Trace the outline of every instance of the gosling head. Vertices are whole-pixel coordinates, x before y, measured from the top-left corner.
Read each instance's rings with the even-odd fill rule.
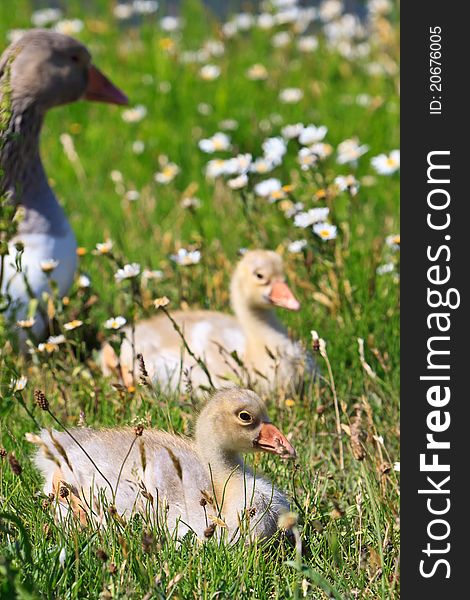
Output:
[[[299,310],[300,304],[286,283],[282,259],[278,254],[272,251],[261,250],[247,251],[239,262],[232,278],[231,286],[232,302],[241,301],[250,308],[266,310],[275,306],[294,311]]]
[[[43,112],[53,107],[73,102],[80,98],[117,104],[127,104],[127,97],[117,88],[92,64],[90,53],[84,45],[71,37],[49,30],[34,29],[25,33],[20,39],[9,46],[0,58],[0,78],[11,60],[10,80],[13,102],[19,102],[24,106],[34,105]]]
[[[285,436],[270,421],[264,404],[257,394],[249,390],[237,388],[227,388],[216,392],[200,414],[196,426],[196,441],[201,448],[209,442],[216,444],[218,449],[230,454],[238,454],[261,451],[276,454],[283,458],[296,458],[296,452]]]

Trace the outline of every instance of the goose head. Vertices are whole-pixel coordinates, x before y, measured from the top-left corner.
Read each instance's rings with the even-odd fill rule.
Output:
[[[81,98],[117,104],[127,104],[127,97],[106,78],[92,63],[90,53],[84,45],[71,37],[49,30],[34,29],[27,32],[17,41],[10,45],[3,54],[0,60],[0,78],[10,64],[10,81],[13,109],[25,110],[34,106],[39,113],[43,113],[53,107],[73,102]]]
[[[247,251],[239,262],[232,277],[231,286],[231,292],[232,304],[236,307],[241,303],[249,309],[262,310],[268,310],[274,306],[280,307],[294,311],[299,310],[300,304],[286,283],[282,259],[276,252],[263,250]]]
[[[237,388],[226,388],[215,393],[200,414],[196,424],[196,443],[198,447],[207,457],[209,462],[212,462],[211,452],[218,452],[224,455],[233,456],[246,453],[262,451],[275,454],[283,458],[296,458],[296,452],[285,436],[271,422],[267,414],[265,405],[257,394],[249,390]]]

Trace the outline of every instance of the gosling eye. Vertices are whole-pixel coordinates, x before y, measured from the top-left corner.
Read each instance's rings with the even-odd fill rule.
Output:
[[[254,274],[257,279],[260,280],[260,281],[265,279],[264,275],[263,274],[259,272],[255,272]]]
[[[243,423],[248,424],[253,422],[253,418],[251,414],[249,412],[245,411],[240,411],[240,414],[239,412],[238,417]]]

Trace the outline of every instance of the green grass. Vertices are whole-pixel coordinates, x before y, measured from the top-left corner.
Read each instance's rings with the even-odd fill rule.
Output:
[[[327,48],[321,33],[318,51],[302,55],[294,44],[282,49],[272,49],[269,32],[253,29],[225,41],[225,55],[208,60],[221,66],[221,77],[209,83],[198,78],[199,65],[182,63],[178,57],[183,50],[197,50],[206,39],[220,37],[218,23],[206,16],[197,2],[184,2],[185,28],[180,36],[162,33],[151,15],[136,28],[123,27],[111,15],[112,2],[98,0],[92,3],[67,2],[67,17],[83,18],[85,27],[78,37],[89,46],[95,63],[130,96],[131,105],[144,104],[149,114],[139,123],[124,123],[121,108],[81,102],[50,112],[42,136],[42,153],[47,171],[73,225],[79,244],[89,251],[80,260],[80,271],[89,274],[93,284],[89,291],[72,290],[67,307],[55,300],[58,326],[78,316],[85,326],[66,335],[69,341],[60,352],[21,359],[0,332],[0,447],[14,453],[22,467],[21,476],[13,474],[6,458],[1,458],[0,589],[1,598],[160,598],[294,598],[299,597],[398,598],[399,522],[398,480],[392,464],[399,459],[399,292],[396,273],[377,275],[377,266],[390,261],[399,267],[398,257],[385,243],[386,236],[398,232],[399,179],[375,174],[369,158],[399,147],[397,75],[372,76],[364,69],[367,62],[398,61],[397,15],[394,9],[386,28],[371,38],[371,58],[349,61]],[[177,546],[164,531],[153,531],[153,544],[141,544],[147,525],[139,516],[123,525],[112,521],[107,529],[65,532],[56,525],[31,461],[32,449],[23,435],[54,422],[34,405],[33,389],[44,389],[54,414],[63,424],[76,425],[82,411],[89,426],[128,425],[136,416],[150,426],[190,433],[197,401],[188,394],[168,396],[139,386],[136,390],[117,389],[100,374],[89,346],[108,336],[102,322],[114,314],[123,314],[128,319],[154,313],[151,300],[167,294],[173,309],[187,305],[228,311],[228,281],[240,247],[277,249],[284,254],[289,279],[303,307],[299,313],[279,314],[295,336],[309,345],[311,328],[325,338],[343,425],[344,469],[340,468],[332,383],[323,357],[316,355],[324,377],[296,397],[286,398],[281,390],[267,398],[271,418],[284,433],[290,433],[298,455],[297,467],[263,456],[261,468],[288,494],[297,515],[304,554],[300,558],[286,541],[277,539],[267,546],[221,545],[186,538]],[[220,120],[231,118],[240,124],[231,134],[234,150],[259,155],[263,139],[280,134],[281,126],[298,122],[328,125],[327,142],[334,146],[354,135],[371,147],[356,167],[336,164],[335,153],[311,172],[298,169],[296,142],[291,140],[284,163],[268,176],[254,176],[247,193],[247,211],[240,194],[204,178],[204,164],[212,157],[198,150],[197,141],[218,131]],[[329,205],[331,221],[339,227],[337,240],[324,242],[307,230],[296,229],[280,208],[252,195],[253,184],[271,175],[295,186],[290,199],[304,202],[306,208]],[[117,262],[133,262],[165,272],[162,281],[150,281],[147,288],[115,283],[113,276]],[[9,29],[30,26],[31,2],[6,0],[0,6],[0,41]],[[176,267],[168,257],[177,247],[193,245],[202,251],[201,264],[190,268]],[[182,170],[170,185],[157,185],[152,179],[163,153]],[[352,173],[363,183],[357,196],[334,192],[330,185],[336,175]],[[81,178],[64,154],[58,135],[70,133],[85,174]],[[365,459],[355,459],[348,428],[360,412]],[[120,170],[126,189],[140,190],[140,200],[128,203],[116,190],[109,173]],[[305,95],[298,104],[280,104],[278,92],[285,87],[300,87]],[[244,71],[254,63],[263,63],[270,74],[266,81],[250,81]],[[180,202],[189,186],[203,203],[195,212],[182,208]],[[109,236],[114,241],[113,258],[93,255],[92,248]],[[304,253],[292,254],[286,251],[288,240],[308,239]],[[12,392],[9,381],[23,374],[30,379],[24,392]],[[357,338],[365,339],[365,359],[377,376],[369,376],[360,361]],[[138,156],[131,150],[134,140],[145,141],[145,151]],[[366,107],[354,102],[358,94],[368,94],[372,100]],[[197,111],[200,102],[213,107],[207,116]],[[174,40],[174,52],[164,51],[166,36]],[[328,200],[317,200],[315,194],[326,187]],[[107,560],[97,558],[97,550],[105,550]],[[66,562],[58,562],[63,548]],[[93,294],[96,301],[84,306]]]

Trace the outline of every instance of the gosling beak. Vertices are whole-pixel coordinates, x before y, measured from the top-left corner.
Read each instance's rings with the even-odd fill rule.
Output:
[[[284,282],[279,281],[273,283],[269,297],[270,302],[275,305],[289,310],[296,311],[300,309],[300,304],[293,294],[288,285]]]
[[[120,105],[124,105],[128,104],[128,98],[124,93],[111,83],[111,81],[98,69],[94,65],[90,65],[88,72],[88,84],[84,96],[85,99],[94,101],[103,102]]]
[[[271,423],[262,423],[259,435],[254,442],[254,446],[265,452],[274,453],[284,458],[296,458],[296,451],[283,434]]]

